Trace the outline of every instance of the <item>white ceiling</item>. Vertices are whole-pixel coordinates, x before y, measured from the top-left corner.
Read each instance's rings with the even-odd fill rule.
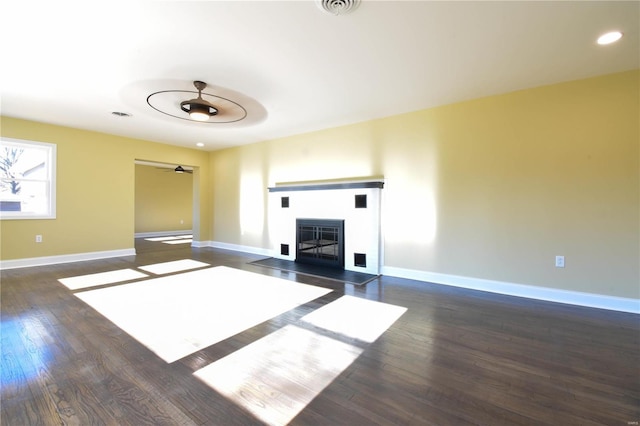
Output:
[[[499,93],[639,68],[639,38],[640,2],[582,1],[518,1],[484,2],[381,1],[365,0],[350,15],[334,16],[320,10],[314,1],[76,1],[2,1],[0,12],[1,59],[0,86],[2,115],[196,148],[197,141],[205,144],[203,150],[213,150],[372,119]],[[163,115],[147,105],[145,97],[158,90],[193,90],[193,79],[208,82],[207,92],[239,101],[248,110],[249,119],[233,124],[199,124]],[[616,28],[626,34],[616,45],[598,46],[595,42],[598,35]],[[129,112],[133,116],[119,119],[111,111]]]

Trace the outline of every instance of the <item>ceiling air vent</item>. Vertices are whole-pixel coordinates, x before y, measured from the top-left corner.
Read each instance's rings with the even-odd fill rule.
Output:
[[[324,11],[333,15],[343,15],[349,13],[357,8],[361,0],[316,0],[318,7]]]

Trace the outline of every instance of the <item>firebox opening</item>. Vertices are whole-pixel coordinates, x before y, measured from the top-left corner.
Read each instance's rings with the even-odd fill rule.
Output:
[[[344,269],[344,220],[304,219],[296,219],[296,262],[315,264]]]

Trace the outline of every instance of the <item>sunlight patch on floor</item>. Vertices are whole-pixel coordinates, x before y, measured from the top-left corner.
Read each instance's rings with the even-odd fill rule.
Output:
[[[266,423],[273,425],[284,425],[288,423],[361,354],[363,349],[293,325],[287,325],[279,330],[195,372],[195,376]]]
[[[179,240],[164,241],[161,243],[166,244],[172,244],[170,245],[183,244],[192,243],[192,239],[181,239]]]
[[[303,317],[301,322],[315,326],[316,331],[293,325],[289,325],[195,372],[195,376],[269,425],[282,425],[289,423],[319,394],[358,358],[368,345],[385,332],[407,309],[399,306],[348,296],[344,296]],[[352,339],[358,342],[345,342]]]
[[[343,336],[353,338],[368,343],[372,343],[398,319],[408,309],[403,307],[351,296],[344,296],[331,303],[322,307],[303,317],[301,321],[311,324],[317,327],[337,333]]]
[[[183,260],[172,261],[142,266],[137,268],[153,274],[160,275],[170,273],[183,271],[210,266],[210,264],[190,259],[181,259]]]
[[[85,275],[59,279],[57,280],[71,290],[82,289],[102,285],[118,283],[148,277],[148,275],[132,269],[123,269],[119,270],[105,272]]]
[[[328,293],[332,290],[231,268],[219,266],[113,287],[80,292],[75,295],[98,311],[130,335],[146,346],[167,362],[172,362],[218,342]]]
[[[145,238],[146,241],[159,242],[174,240],[191,239],[193,235],[181,235],[179,236],[169,236],[155,237]]]

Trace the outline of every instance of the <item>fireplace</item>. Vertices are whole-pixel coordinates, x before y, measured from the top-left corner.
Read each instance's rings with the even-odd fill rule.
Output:
[[[315,264],[343,269],[344,267],[344,220],[306,219],[296,219],[296,262]]]
[[[384,185],[382,180],[346,180],[342,182],[321,182],[288,184],[281,184],[269,188],[269,233],[274,258],[306,263],[313,263],[319,266],[339,268],[343,270],[379,275],[382,261],[381,214],[381,191]]]

